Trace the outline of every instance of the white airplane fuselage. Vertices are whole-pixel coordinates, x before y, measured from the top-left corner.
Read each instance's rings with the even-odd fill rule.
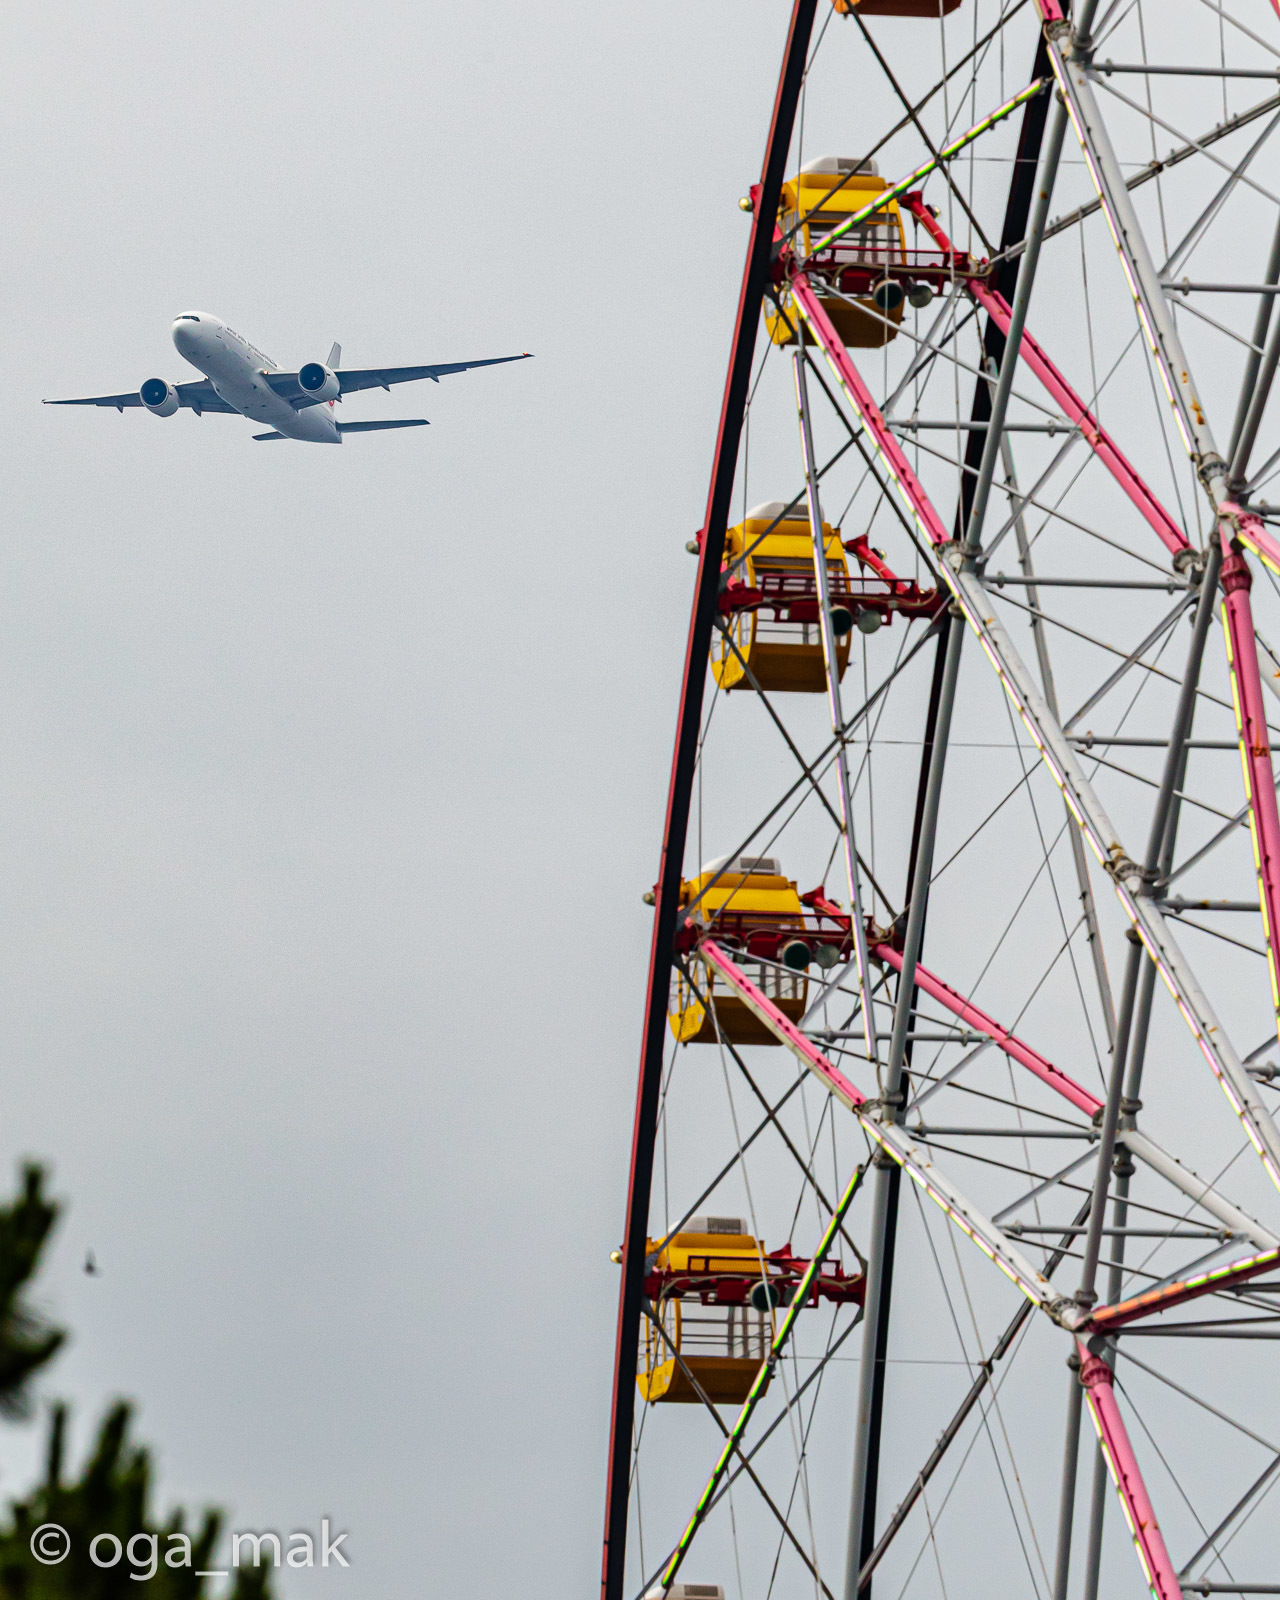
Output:
[[[220,398],[244,416],[294,440],[339,444],[343,441],[334,419],[332,402],[309,405],[300,410],[274,392],[265,374],[281,370],[277,364],[219,319],[203,311],[181,314],[173,323],[172,340],[180,355],[208,379]]]

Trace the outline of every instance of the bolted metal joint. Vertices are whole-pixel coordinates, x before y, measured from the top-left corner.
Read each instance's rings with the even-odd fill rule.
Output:
[[[1101,1386],[1110,1388],[1114,1382],[1114,1376],[1108,1364],[1101,1354],[1095,1353],[1093,1348],[1096,1341],[1090,1340],[1090,1355],[1082,1364],[1080,1380],[1087,1390]]]
[[[1069,1331],[1074,1330],[1081,1320],[1081,1312],[1074,1298],[1069,1296],[1061,1296],[1045,1302],[1044,1309],[1053,1321]]]
[[[1127,854],[1119,844],[1113,844],[1102,868],[1115,880],[1124,883],[1134,880],[1133,887],[1139,890],[1142,886],[1142,872],[1138,865]]]
[[[1240,549],[1238,541],[1233,537],[1229,553],[1223,559],[1221,571],[1221,583],[1224,594],[1230,594],[1240,590],[1249,591],[1252,587],[1253,578],[1251,570]]]
[[[967,548],[962,540],[953,539],[936,545],[937,551],[943,562],[953,570],[959,571],[964,563]]]
[[[1213,480],[1226,478],[1228,471],[1228,464],[1216,451],[1196,454],[1196,468],[1198,477],[1208,493],[1213,496]]]

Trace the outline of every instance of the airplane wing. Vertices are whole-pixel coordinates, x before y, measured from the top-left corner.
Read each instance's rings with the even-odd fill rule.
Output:
[[[198,414],[208,411],[230,414],[239,414],[217,395],[208,379],[179,384],[175,386],[181,407],[191,409]],[[127,407],[142,407],[139,391],[135,390],[125,394],[47,401],[43,403],[61,405],[90,405],[102,407],[114,407],[122,412]]]
[[[441,377],[466,370],[530,358],[531,353],[526,352],[515,356],[444,364],[366,369],[339,369],[336,373],[342,395],[374,388],[390,389],[393,384],[428,379],[438,382]],[[292,403],[297,410],[317,403],[299,386],[297,372],[272,372],[263,374],[275,392]]]

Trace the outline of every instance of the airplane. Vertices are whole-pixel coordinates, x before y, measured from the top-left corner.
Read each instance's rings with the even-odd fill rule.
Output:
[[[126,407],[143,407],[156,416],[168,417],[185,407],[199,416],[207,412],[238,414],[271,429],[252,436],[255,441],[286,439],[340,445],[345,434],[427,425],[427,418],[340,422],[332,415],[335,402],[356,391],[429,378],[434,381],[452,373],[529,358],[529,351],[516,356],[444,364],[366,369],[341,369],[341,346],[334,342],[326,363],[309,362],[296,371],[286,371],[222,321],[207,312],[180,313],[172,325],[172,342],[184,359],[206,375],[203,379],[174,385],[161,378],[148,378],[137,391],[123,394],[51,401],[45,404],[115,406],[122,414]]]

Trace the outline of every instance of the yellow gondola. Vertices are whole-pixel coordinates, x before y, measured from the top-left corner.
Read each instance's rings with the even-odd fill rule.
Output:
[[[900,209],[895,198],[837,240],[839,272],[862,286],[850,299],[833,294],[819,294],[819,300],[844,344],[853,348],[879,348],[894,338],[903,315],[904,291],[895,274],[906,265],[906,239]],[[874,162],[841,157],[824,157],[809,163],[782,186],[779,221],[786,235],[799,226],[792,247],[804,259],[823,249],[826,236],[840,223],[890,186],[879,176]],[[799,316],[787,285],[778,288],[779,302],[766,298],[765,318],[768,335],[777,346],[795,344]]]
[[[727,692],[736,687],[759,688],[766,692],[824,692],[828,682],[818,618],[812,534],[806,511],[800,507],[783,516],[785,504],[773,501],[752,509],[744,521],[727,532],[725,565],[748,592],[764,597],[754,608],[730,612],[727,632],[714,635],[711,664],[716,683]],[[850,567],[838,530],[822,524],[839,675],[843,676],[848,662],[850,638],[857,608],[847,603]]]
[[[662,1333],[647,1316],[643,1321],[637,1363],[637,1385],[648,1403],[699,1403],[691,1377],[713,1403],[742,1404],[768,1352],[772,1336],[771,1306],[777,1299],[766,1294],[760,1308],[745,1297],[741,1303],[717,1303],[707,1285],[718,1278],[757,1280],[766,1291],[768,1271],[762,1264],[766,1249],[748,1231],[742,1218],[696,1217],[655,1252],[658,1241],[646,1241],[646,1255],[657,1269],[703,1280],[703,1289],[661,1298],[656,1308]]]
[[[725,944],[734,951],[751,981],[791,1020],[798,1021],[806,1009],[808,984],[804,969],[812,958],[811,948],[800,936],[806,932],[805,909],[795,883],[782,875],[779,863],[772,857],[739,856],[711,862],[693,879],[682,882],[680,905],[693,907],[693,919],[712,926]],[[737,1044],[775,1045],[778,1041],[745,1002],[696,957],[691,957],[692,985],[678,967],[674,971],[669,1006],[669,1024],[676,1039],[683,1043],[727,1041]]]

